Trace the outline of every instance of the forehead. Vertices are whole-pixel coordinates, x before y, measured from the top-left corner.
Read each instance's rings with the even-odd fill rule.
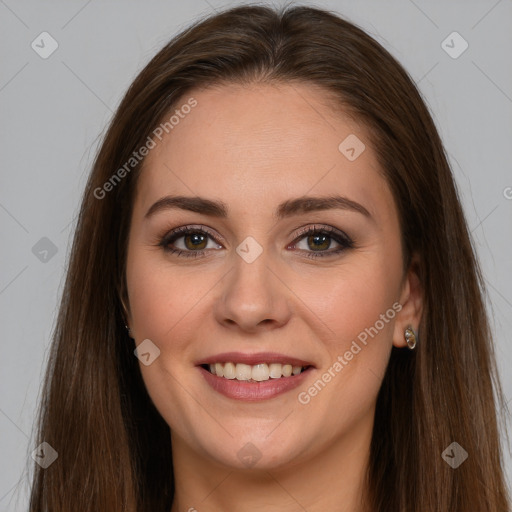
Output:
[[[137,202],[146,205],[167,193],[205,196],[231,200],[255,201],[260,204],[293,196],[313,194],[343,193],[361,201],[366,195],[369,210],[377,209],[379,201],[385,208],[391,197],[380,171],[365,128],[336,105],[328,92],[314,85],[302,84],[257,84],[246,86],[232,84],[191,91],[176,103],[175,110],[188,103],[191,98],[198,103],[191,109],[182,109],[180,117],[175,117],[173,126],[147,155],[138,185]],[[353,160],[354,152],[343,153],[353,148],[357,157]]]

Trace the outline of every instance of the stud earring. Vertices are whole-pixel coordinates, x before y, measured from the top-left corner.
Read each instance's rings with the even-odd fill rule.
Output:
[[[413,326],[409,326],[405,329],[404,334],[404,336],[407,343],[408,349],[412,350],[416,347],[417,341],[416,333],[415,333],[413,328],[411,327]]]
[[[125,323],[125,327],[127,331],[129,337],[133,339],[131,335],[131,330]]]

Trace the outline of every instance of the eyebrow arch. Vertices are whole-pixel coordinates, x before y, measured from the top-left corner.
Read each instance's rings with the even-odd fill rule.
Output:
[[[372,217],[368,210],[360,204],[343,196],[334,195],[323,197],[304,196],[286,201],[280,204],[276,211],[276,215],[279,220],[296,214],[317,211],[332,209],[340,209],[358,212],[372,220]],[[228,208],[226,204],[221,201],[215,201],[200,197],[174,196],[165,196],[154,203],[149,209],[145,215],[146,219],[152,216],[158,212],[170,209],[181,209],[215,217],[224,218],[228,217]]]

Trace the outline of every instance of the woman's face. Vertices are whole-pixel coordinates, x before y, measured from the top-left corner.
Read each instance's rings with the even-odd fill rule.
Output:
[[[327,104],[325,92],[311,85],[228,85],[195,91],[178,103],[179,119],[148,154],[137,187],[129,239],[127,277],[130,310],[129,323],[137,345],[143,342],[140,368],[152,402],[171,428],[173,445],[222,465],[243,468],[256,463],[261,468],[286,467],[311,458],[338,443],[370,436],[377,395],[393,344],[404,347],[403,330],[410,322],[417,328],[418,302],[413,302],[414,283],[404,274],[398,216],[389,187],[383,178],[363,127]],[[198,102],[193,108],[179,109],[192,97]],[[211,362],[215,375],[206,369]]]

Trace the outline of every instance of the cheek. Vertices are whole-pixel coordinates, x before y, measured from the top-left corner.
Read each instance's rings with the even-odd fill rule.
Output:
[[[331,352],[342,349],[348,345],[362,333],[376,324],[383,337],[389,336],[390,344],[395,311],[392,307],[399,297],[400,272],[398,262],[393,265],[387,265],[377,257],[371,257],[360,264],[349,265],[345,268],[336,269],[314,279],[298,278],[294,285],[296,292],[316,315],[325,328],[326,338],[329,342]],[[381,314],[385,316],[384,320],[381,319]]]
[[[331,273],[329,279],[325,279],[320,293],[318,288],[311,286],[311,282],[302,281],[302,288],[296,292],[318,316],[319,322],[326,327],[326,334],[318,348],[325,353],[324,365],[318,374],[318,380],[311,383],[309,388],[300,389],[299,403],[310,409],[310,415],[303,421],[315,428],[315,418],[322,418],[322,427],[327,438],[338,436],[341,431],[345,432],[368,414],[372,409],[382,382],[391,352],[394,321],[397,311],[400,307],[397,302],[400,276],[399,261],[393,267],[372,256],[360,265],[349,265],[346,270]]]
[[[192,427],[187,419],[198,417],[201,411],[196,410],[197,405],[195,401],[190,399],[186,383],[190,373],[189,341],[198,325],[187,321],[194,313],[197,305],[205,291],[197,286],[199,282],[193,282],[186,289],[184,285],[189,282],[190,276],[181,272],[171,272],[168,265],[152,251],[134,247],[128,255],[126,276],[130,303],[132,331],[138,345],[147,338],[155,343],[160,351],[159,356],[149,365],[139,364],[145,386],[154,404],[167,423],[181,432],[190,432]]]
[[[339,423],[363,416],[372,406],[378,393],[390,356],[395,318],[401,307],[398,302],[402,273],[400,248],[391,245],[385,251],[380,244],[379,249],[367,250],[342,266],[327,273],[324,278],[314,280],[303,278],[296,284],[302,283],[297,293],[316,315],[326,334],[317,347],[325,354],[323,367],[318,377],[328,384],[317,383],[314,388],[304,389],[303,403],[310,399],[317,415],[325,418],[325,427],[333,434],[340,429]],[[332,411],[344,412],[340,417]]]
[[[151,258],[145,257],[142,251],[133,250],[129,252],[127,264],[127,284],[132,322],[132,331],[138,339],[148,338],[153,339],[159,338],[158,334],[167,315],[162,315],[167,309],[170,313],[168,306],[169,296],[163,296],[164,282],[161,278],[161,273],[158,268],[150,264]]]
[[[129,255],[127,263],[127,282],[132,320],[132,330],[138,339],[148,338],[158,340],[162,343],[179,330],[182,335],[187,323],[183,321],[187,315],[191,313],[201,300],[202,296],[214,285],[214,279],[206,274],[199,275],[192,269],[171,270],[169,265],[163,257],[156,255],[153,249],[148,253],[136,248]],[[178,348],[180,335],[173,344],[174,348]]]

